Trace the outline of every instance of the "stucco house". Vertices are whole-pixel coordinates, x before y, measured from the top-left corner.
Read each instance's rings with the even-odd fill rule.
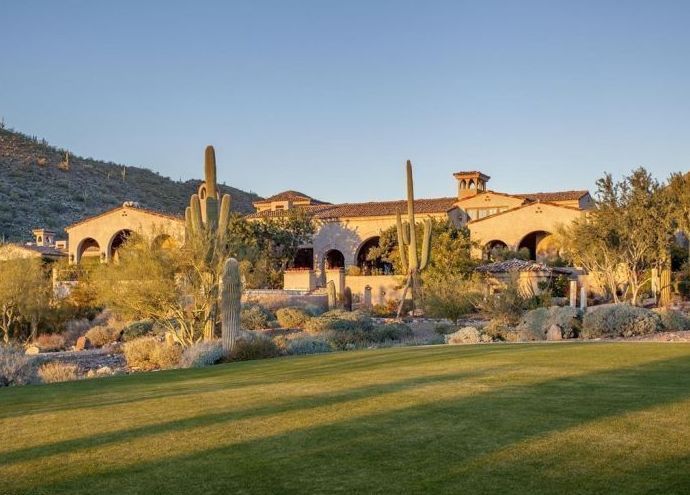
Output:
[[[368,251],[378,245],[381,233],[396,224],[396,213],[406,209],[406,201],[377,201],[333,204],[294,190],[288,190],[254,202],[255,212],[246,217],[252,221],[283,216],[296,208],[312,217],[317,227],[312,244],[300,248],[292,270],[285,274],[284,289],[305,292],[324,286],[328,280],[334,280],[338,289],[349,286],[355,295],[362,297],[370,290],[373,303],[396,297],[400,281],[390,273],[391,268],[382,262],[367,260]],[[414,200],[418,219],[426,217],[450,221],[459,226],[466,225],[479,248],[474,256],[485,256],[493,248],[501,246],[513,249],[527,248],[533,260],[540,260],[553,252],[552,235],[560,224],[568,224],[594,205],[591,196],[585,190],[510,194],[490,190],[486,187],[491,177],[479,171],[462,171],[453,174],[457,187],[457,196]],[[127,237],[135,232],[156,232],[154,242],[184,243],[184,222],[182,218],[142,208],[135,204],[126,203],[121,206],[73,224],[67,227],[70,263],[78,263],[88,256],[106,263],[116,257],[118,248]],[[360,275],[346,275],[346,270],[354,265],[360,267]]]

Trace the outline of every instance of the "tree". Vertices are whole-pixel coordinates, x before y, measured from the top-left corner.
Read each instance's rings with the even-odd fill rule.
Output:
[[[618,301],[619,272],[625,280],[624,299],[628,294],[632,304],[638,304],[641,289],[650,279],[650,268],[663,268],[668,261],[668,252],[675,230],[672,201],[662,186],[643,168],[638,168],[618,182],[614,181],[611,175],[607,174],[597,182],[596,206],[588,215],[587,219],[574,222],[571,226],[561,229],[560,236],[564,246],[564,254],[576,264],[585,268],[589,271],[602,273],[615,301]]]
[[[688,239],[690,242],[690,177],[690,173],[683,174],[679,173],[674,173],[669,179],[667,192],[670,196],[673,207],[673,212],[674,218],[679,229],[683,231]],[[689,241],[688,246],[690,256],[690,243]]]
[[[51,295],[51,287],[49,278],[40,259],[26,258],[0,262],[0,328],[3,340],[7,345],[12,337],[17,337],[18,331],[22,325],[30,325],[32,336],[36,335],[39,316],[48,308]]]

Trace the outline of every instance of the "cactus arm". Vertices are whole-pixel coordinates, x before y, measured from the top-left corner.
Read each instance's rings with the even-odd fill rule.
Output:
[[[219,214],[217,235],[218,239],[222,241],[224,238],[228,227],[230,214],[231,200],[231,196],[228,194],[224,194],[221,201]]]
[[[208,145],[205,150],[205,178],[207,198],[211,198],[216,199],[217,197],[216,164],[215,152],[213,146]]]
[[[201,211],[201,206],[199,197],[197,194],[193,194],[190,201],[191,213],[191,222],[193,231],[197,233],[201,232],[203,228],[203,223]]]
[[[416,270],[418,266],[418,261],[416,241],[416,234],[414,212],[414,188],[411,162],[408,160],[406,164],[407,182],[407,203],[409,227],[409,267],[410,271]]]
[[[400,255],[401,265],[404,272],[407,272],[408,266],[407,267],[406,247],[405,238],[403,224],[401,218],[400,212],[397,212],[396,217],[397,236],[398,242],[398,250]]]
[[[191,237],[193,231],[192,218],[192,213],[191,208],[192,207],[188,206],[185,209],[185,240],[188,241]]]
[[[432,223],[430,219],[426,219],[424,222],[424,231],[422,245],[422,252],[421,261],[418,269],[421,271],[425,269],[430,259],[431,249]]]
[[[240,330],[241,296],[242,291],[239,264],[235,258],[230,258],[225,261],[219,283],[220,287],[221,334],[223,350],[228,353],[232,351]]]

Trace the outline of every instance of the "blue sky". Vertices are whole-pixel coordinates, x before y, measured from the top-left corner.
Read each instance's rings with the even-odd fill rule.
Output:
[[[454,195],[454,170],[478,169],[492,176],[490,188],[510,192],[591,188],[605,170],[620,175],[642,164],[663,179],[673,170],[690,170],[690,2],[636,1],[376,1],[108,2],[3,1],[0,11],[0,111],[8,125],[85,156],[148,167],[175,179],[201,176],[204,145],[215,144],[221,181],[265,196],[292,188],[329,201],[391,199],[403,196],[405,159],[413,160],[418,197]]]

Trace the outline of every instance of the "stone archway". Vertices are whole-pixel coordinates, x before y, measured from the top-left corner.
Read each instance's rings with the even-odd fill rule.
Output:
[[[108,249],[108,261],[117,261],[118,257],[118,251],[122,246],[134,233],[132,230],[127,229],[123,229],[116,232],[111,238]]]
[[[79,242],[76,251],[76,258],[75,262],[79,263],[83,261],[96,262],[101,261],[101,248],[98,242],[94,238],[88,237]]]
[[[554,238],[550,232],[542,231],[533,231],[524,236],[518,245],[518,250],[525,248],[529,250],[531,260],[544,260],[558,255],[558,251],[556,247]]]
[[[497,239],[488,242],[484,245],[483,252],[483,257],[490,261],[495,261],[493,254],[498,250],[507,249],[508,247],[507,243]]]
[[[379,247],[380,237],[378,236],[374,236],[364,241],[357,250],[356,261],[357,266],[361,269],[363,274],[385,274],[392,273],[392,264],[384,261],[380,257],[373,260],[368,259],[371,250]]]
[[[332,249],[327,251],[324,257],[325,265],[325,269],[333,269],[344,268],[345,264],[345,260],[344,256],[342,252],[336,249]]]

